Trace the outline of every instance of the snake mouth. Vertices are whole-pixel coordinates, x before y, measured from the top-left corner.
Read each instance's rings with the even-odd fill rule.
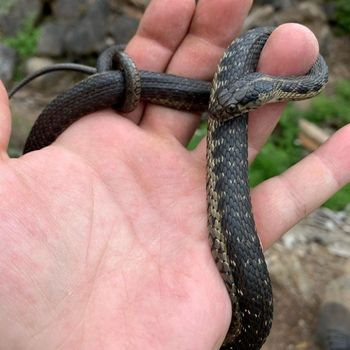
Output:
[[[236,104],[225,105],[227,106],[222,106],[216,105],[214,109],[209,107],[209,114],[211,119],[224,122],[241,116],[247,112],[248,112],[257,108],[258,107],[253,104],[249,105],[242,105],[238,103],[234,103]]]
[[[223,101],[222,97],[220,103],[217,103],[214,108],[209,104],[209,113],[212,119],[223,121],[226,121],[241,116],[241,115],[257,109],[263,104],[267,103],[268,97],[264,98],[254,93],[247,94],[246,88],[245,91],[241,90],[237,90],[234,92],[227,92],[226,97],[229,95],[229,98],[227,98]]]

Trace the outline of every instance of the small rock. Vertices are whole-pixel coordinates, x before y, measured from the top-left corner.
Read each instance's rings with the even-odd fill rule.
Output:
[[[281,242],[287,249],[292,250],[294,249],[296,245],[301,244],[305,244],[307,240],[305,236],[304,230],[301,225],[297,225],[292,228],[281,238]]]
[[[346,234],[350,235],[350,224],[348,224],[347,223],[343,226],[343,230]]]
[[[68,31],[64,41],[64,48],[67,53],[79,56],[91,54],[100,51],[104,45],[106,32],[104,25],[105,22],[101,22],[97,21],[96,24],[89,20],[83,20],[69,30]]]
[[[286,9],[292,6],[295,6],[297,2],[296,0],[255,0],[254,3],[256,5],[267,5],[265,4],[272,5],[274,8],[279,9]]]
[[[325,12],[323,8],[319,5],[313,2],[309,1],[305,2],[303,2],[298,6],[298,10],[303,14],[304,20],[305,22],[316,21],[326,22],[327,21],[327,17]]]
[[[252,28],[260,26],[264,26],[268,24],[271,24],[271,18],[273,14],[275,11],[274,7],[271,5],[264,5],[266,6],[257,7],[253,9],[253,10],[246,19],[244,23],[244,31],[245,31]]]
[[[336,303],[344,306],[350,309],[350,275],[344,275],[331,282],[327,287],[323,303]]]
[[[271,278],[273,282],[282,287],[287,289],[294,295],[298,296],[298,298],[302,298],[307,304],[312,304],[314,301],[313,296],[313,292],[314,286],[313,281],[311,277],[304,268],[299,257],[292,253],[284,257],[282,255],[277,259],[270,258],[267,260]]]
[[[344,268],[344,274],[349,275],[350,277],[350,261],[349,259]]]
[[[37,71],[54,64],[54,62],[52,59],[40,57],[33,57],[29,59],[28,59],[25,64],[25,71],[27,75],[30,75],[36,72]]]
[[[109,10],[109,6],[106,0],[95,1],[95,3],[89,9],[87,15],[70,27],[65,37],[64,44],[65,51],[74,55],[86,55],[101,51],[105,46],[105,40],[108,33],[106,23],[108,22]]]
[[[148,5],[150,2],[150,0],[129,0],[131,4],[133,4],[135,6],[144,10]]]
[[[295,347],[295,350],[306,350],[310,349],[310,342],[308,341],[302,341],[304,342],[297,343]],[[307,327],[307,322],[306,324],[305,320],[300,320],[299,324],[298,324],[300,328],[305,329],[306,325]]]
[[[112,12],[115,13],[119,13],[123,12],[121,10],[123,4],[124,4],[123,0],[108,0],[109,7]]]
[[[306,25],[310,25],[314,23],[319,25],[327,23],[327,18],[324,13],[323,8],[319,4],[309,1],[305,2],[301,2],[299,5],[291,7],[283,11],[275,12],[274,16],[274,20],[279,24],[291,22],[295,22],[302,23]]]
[[[52,59],[40,57],[32,57],[26,61],[25,66],[25,71],[26,75],[30,75],[38,71],[55,63]],[[31,86],[39,90],[42,89],[46,89],[47,87],[54,86],[57,82],[57,78],[59,74],[64,74],[61,72],[55,72],[53,73],[49,73],[35,79],[31,82]]]
[[[350,217],[350,204],[347,204],[344,210]]]
[[[336,279],[329,283],[326,289],[324,299],[319,313],[316,331],[316,335],[318,339],[318,343],[321,345],[322,349],[326,349],[330,348],[335,349],[349,349],[350,343],[350,275],[345,275]]]
[[[13,76],[16,62],[16,55],[17,57],[15,50],[4,45],[0,44],[0,80],[2,80],[5,84],[9,83]]]
[[[133,18],[126,16],[119,16],[110,19],[109,30],[110,33],[114,40],[116,44],[124,44],[128,42],[136,32],[138,25],[139,21]]]
[[[335,212],[327,208],[320,208],[309,216],[308,218],[314,225],[318,225],[321,228],[331,231],[333,231],[338,228],[342,227],[343,223],[345,222],[346,216],[343,212]]]
[[[332,244],[328,246],[328,251],[333,255],[339,257],[346,258],[350,258],[350,241],[348,242],[343,242],[335,242]]]
[[[328,23],[328,19],[323,7],[321,4],[310,1],[301,2],[295,6],[290,6],[286,4],[280,8],[282,11],[275,11],[276,5],[273,1],[261,1],[265,5],[255,7],[247,19],[244,25],[245,30],[255,27],[260,26],[272,25],[276,26],[284,23],[288,23],[292,22],[301,23],[308,26],[315,34],[319,41],[320,49],[323,54],[327,54],[329,52],[329,48],[332,37],[330,28]]]
[[[63,46],[65,34],[67,30],[67,26],[62,23],[54,22],[50,22],[43,25],[41,29],[41,35],[38,42],[37,49],[37,54],[44,56],[54,57],[63,55],[64,51],[64,46]]]
[[[39,0],[2,0],[0,3],[0,35],[9,36],[15,36],[18,31],[21,30],[28,20],[36,20],[41,12],[42,6],[42,2]]]
[[[88,12],[89,8],[92,4],[92,3],[97,1],[81,0],[75,0],[74,3],[70,0],[55,0],[52,5],[52,11],[54,16],[58,21],[63,22],[67,22],[72,23],[80,19],[85,16]]]

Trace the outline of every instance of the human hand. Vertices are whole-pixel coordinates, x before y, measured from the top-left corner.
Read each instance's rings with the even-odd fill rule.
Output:
[[[0,236],[1,240],[0,269],[0,321],[1,349],[219,349],[230,323],[231,309],[229,297],[212,258],[207,237],[205,140],[191,153],[185,147],[199,123],[199,115],[170,110],[160,106],[148,106],[124,117],[111,110],[99,112],[81,119],[62,134],[52,146],[16,159],[9,159],[6,152],[10,131],[10,115],[6,93],[2,86],[0,96],[0,188],[2,200],[0,204]],[[193,0],[169,1],[153,0],[142,20],[137,34],[126,49],[140,68],[210,80],[225,47],[238,33],[251,4],[249,0],[202,0],[196,5]],[[265,182],[251,191],[254,213],[259,234],[265,248],[269,246],[300,219],[319,205],[349,180],[350,161],[348,156],[350,126],[342,129],[317,151],[280,176]],[[287,25],[279,27],[269,40],[261,58],[259,69],[270,74],[305,73],[316,59],[318,48],[315,39],[305,28],[297,25]],[[250,115],[250,162],[254,158],[274,127],[283,108],[281,103],[264,107]]]

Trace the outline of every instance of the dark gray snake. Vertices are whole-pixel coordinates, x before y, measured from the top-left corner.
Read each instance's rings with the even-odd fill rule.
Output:
[[[79,69],[92,75],[57,97],[44,109],[33,126],[25,146],[24,153],[40,149],[51,144],[62,132],[78,119],[90,113],[112,106],[129,110],[138,103],[139,97],[144,101],[182,110],[199,111],[208,110],[207,163],[208,224],[210,244],[213,256],[229,293],[232,304],[232,319],[230,328],[222,349],[260,349],[270,331],[272,321],[273,305],[271,283],[253,218],[248,181],[248,150],[247,127],[248,111],[270,102],[304,99],[318,94],[326,84],[328,77],[328,69],[321,55],[306,76],[274,77],[255,72],[261,51],[273,29],[269,27],[251,30],[230,45],[222,58],[212,83],[170,75],[143,71],[137,72],[137,76],[126,68],[128,58],[123,56],[116,66],[123,70],[108,71],[110,62],[103,66],[106,61],[113,61],[115,52],[111,49],[104,54],[99,64],[101,72],[95,73],[95,69],[87,67]],[[43,70],[37,76],[48,71]],[[34,78],[30,77],[25,83]]]

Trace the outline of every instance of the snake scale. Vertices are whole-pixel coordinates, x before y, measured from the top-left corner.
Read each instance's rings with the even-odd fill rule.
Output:
[[[270,331],[272,322],[273,306],[271,283],[253,218],[248,181],[248,135],[247,131],[248,111],[270,102],[305,99],[318,94],[326,84],[328,77],[328,68],[320,55],[308,74],[303,76],[273,77],[256,72],[259,56],[273,28],[265,27],[250,30],[231,44],[224,54],[219,64],[212,83],[167,74],[142,71],[138,72],[140,98],[144,101],[167,106],[176,109],[202,112],[208,109],[207,160],[207,186],[209,239],[214,260],[225,283],[232,303],[232,321],[222,349],[260,349]],[[24,153],[40,149],[51,144],[62,132],[78,119],[90,113],[109,107],[121,108],[131,93],[128,74],[121,63],[121,70],[107,70],[101,73],[92,68],[79,69],[92,75],[58,96],[48,104],[36,121],[26,142]],[[43,74],[50,70],[45,70],[35,76]],[[28,82],[35,77],[30,77],[24,83]]]

